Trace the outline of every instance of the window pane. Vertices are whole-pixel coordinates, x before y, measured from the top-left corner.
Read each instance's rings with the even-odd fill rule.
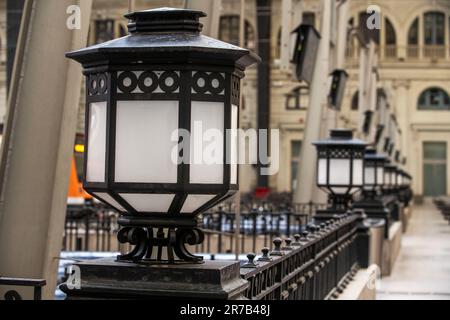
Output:
[[[450,98],[447,92],[439,88],[430,88],[423,92],[420,96],[418,102],[418,110],[450,110]]]
[[[291,182],[292,190],[295,190],[297,186],[297,174],[299,166],[300,161],[300,157],[302,141],[298,140],[295,140],[291,141]]]
[[[424,146],[424,160],[445,160],[446,158],[446,143],[444,142],[425,142],[423,146]]]
[[[444,45],[445,23],[445,15],[440,12],[429,12],[424,15],[424,41],[426,45]]]
[[[167,213],[174,198],[174,194],[136,194],[120,193],[119,195],[131,206],[138,212],[163,213]]]
[[[224,104],[220,102],[208,102],[192,101],[191,106],[191,129],[190,152],[190,183],[206,183],[219,184],[223,183],[223,157],[224,135]]]
[[[181,213],[191,213],[195,211],[205,204],[209,201],[213,199],[216,195],[188,195],[185,201],[181,210]]]
[[[105,182],[105,166],[106,144],[106,128],[107,102],[98,102],[89,104],[89,116],[88,147],[87,166],[86,179],[90,182]]]
[[[413,45],[418,45],[418,18],[416,18],[412,24],[409,30],[408,35],[408,44]]]
[[[172,139],[172,135],[178,128],[178,101],[117,101],[115,176],[115,182],[171,183],[177,183],[177,163],[172,160],[172,150],[177,147],[178,141]]]
[[[389,20],[389,19],[386,18],[385,21],[385,38],[386,45],[395,45],[396,43],[396,35],[393,26]]]

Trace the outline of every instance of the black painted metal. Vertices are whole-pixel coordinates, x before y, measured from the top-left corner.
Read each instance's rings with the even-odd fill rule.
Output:
[[[258,44],[258,53],[261,58],[261,63],[258,64],[257,91],[258,115],[258,122],[257,126],[259,130],[270,128],[270,104],[271,98],[270,69],[272,61],[270,56],[271,46],[271,0],[257,0],[256,6],[257,16]],[[262,187],[267,188],[269,180],[267,175],[262,175],[259,169],[257,175],[257,181],[258,187]],[[260,142],[258,142],[258,165],[262,166],[259,149],[260,147]],[[267,151],[270,144],[269,137],[266,142],[266,149]]]
[[[334,107],[334,109],[339,110],[341,109],[341,106],[344,95],[346,84],[348,77],[348,73],[344,70],[337,69],[333,71],[331,75],[332,77],[332,81],[330,91],[328,98],[330,105]]]
[[[7,90],[8,90],[12,76],[16,49],[19,33],[24,3],[24,0],[7,0],[6,4],[7,24],[7,42],[6,40],[7,48]]]
[[[46,285],[46,280],[42,279],[18,278],[6,277],[0,276],[0,286],[17,287],[15,286],[26,287],[33,287],[33,300],[41,300],[42,296],[42,287]],[[7,290],[4,296],[5,300],[22,300],[23,298],[21,294],[15,289]]]
[[[270,254],[264,249],[262,258],[258,259],[255,266],[252,258],[241,270],[241,276],[249,282],[249,286],[245,293],[245,297],[252,300],[319,300],[334,297],[345,288],[345,280],[353,276],[358,267],[357,254],[357,216],[351,214],[350,216],[337,218],[321,226],[315,227],[312,233],[305,232],[302,237],[298,236],[296,241],[291,243],[290,239],[285,239],[286,247],[280,248],[281,240],[277,238],[274,242],[275,247]]]
[[[228,158],[227,131],[232,125],[232,103],[239,108],[239,86],[246,67],[260,60],[258,56],[248,50],[201,35],[202,24],[198,20],[206,14],[200,11],[170,8],[160,8],[126,14],[130,35],[65,54],[83,65],[83,72],[86,76],[86,140],[89,141],[90,105],[94,102],[107,102],[105,177],[104,182],[91,182],[86,179],[89,145],[86,149],[83,187],[96,198],[108,204],[97,192],[105,193],[116,202],[111,204],[123,215],[117,222],[124,228],[118,234],[118,242],[136,245],[131,253],[119,256],[119,260],[151,260],[150,254],[153,248],[157,249],[156,260],[161,260],[163,247],[167,247],[167,259],[173,262],[176,256],[181,260],[199,261],[199,259],[188,253],[184,244],[197,244],[203,240],[203,234],[196,226],[195,216],[234,194],[238,189],[238,184],[231,181],[231,165]],[[125,181],[115,181],[116,133],[117,102],[134,100],[139,101],[178,101],[178,128],[190,131],[192,101],[222,102],[224,107],[224,137],[223,182],[214,184],[210,183],[198,184],[190,182],[190,164],[185,162],[178,164],[176,182],[161,183]],[[151,194],[174,194],[169,209],[162,212],[149,212],[138,209],[120,195],[128,193]],[[188,195],[198,195],[214,195],[211,199],[191,213],[180,213]],[[185,160],[190,158],[190,151],[180,143],[179,150]],[[199,85],[198,79],[203,79],[204,85]],[[179,142],[183,139],[180,131]]]

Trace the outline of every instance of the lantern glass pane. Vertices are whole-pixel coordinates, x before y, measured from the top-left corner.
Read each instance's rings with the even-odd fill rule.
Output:
[[[363,164],[363,160],[361,159],[354,159],[353,162],[353,181],[352,185],[357,186],[362,186],[363,184],[363,175],[364,171]]]
[[[319,159],[318,164],[318,173],[317,179],[318,185],[322,185],[323,186],[327,184],[327,159]]]
[[[390,173],[390,184],[393,186],[397,185],[396,184],[396,175],[395,171],[394,171]]]
[[[177,183],[177,162],[172,160],[172,150],[178,146],[178,135],[173,139],[173,135],[178,129],[178,101],[117,101],[116,136],[115,182],[173,183]]]
[[[389,185],[390,185],[390,173],[386,171],[384,173],[384,184]]]
[[[192,213],[205,204],[209,201],[213,199],[216,195],[188,195],[185,201],[181,210],[181,213]]]
[[[89,117],[88,140],[88,153],[87,157],[86,180],[89,182],[105,182],[105,167],[106,145],[107,102],[98,102],[89,104]]]
[[[338,194],[345,194],[350,190],[346,187],[331,187],[333,188],[329,188],[331,189],[333,193]],[[355,190],[359,190],[357,189],[355,188]]]
[[[154,213],[166,212],[168,211],[174,197],[174,194],[139,194],[123,193],[118,194],[132,207],[139,212],[156,212]]]
[[[230,170],[230,184],[237,184],[238,170],[238,137],[237,133],[238,125],[238,108],[236,105],[232,105],[231,110],[231,131],[232,129],[231,139],[230,143],[231,143],[230,157],[231,161]]]
[[[364,177],[366,186],[367,185],[374,185],[375,183],[375,168],[373,167],[366,167],[365,170],[365,175]]]
[[[329,182],[330,185],[343,185],[348,186],[350,183],[350,160],[348,159],[329,159],[330,163]],[[362,176],[362,171],[361,171],[360,175]],[[362,170],[362,166],[361,169]]]
[[[190,152],[190,183],[213,184],[222,184],[224,167],[223,163],[224,151],[224,104],[220,102],[209,102],[191,101],[191,129]]]
[[[107,193],[99,192],[92,193],[104,202],[110,205],[116,209],[123,212],[126,211],[118,202]]]
[[[377,185],[381,185],[383,184],[383,180],[384,172],[383,167],[378,167],[376,168],[377,178]]]

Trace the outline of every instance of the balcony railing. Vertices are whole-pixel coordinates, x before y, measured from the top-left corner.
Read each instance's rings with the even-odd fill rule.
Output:
[[[425,61],[450,61],[450,47],[441,45],[425,45],[421,46],[415,45],[402,46],[390,45],[382,46],[378,50],[380,61],[401,60],[401,59],[412,62]],[[353,66],[357,66],[356,62],[359,60],[359,46],[351,46],[346,48],[346,57],[349,64]]]

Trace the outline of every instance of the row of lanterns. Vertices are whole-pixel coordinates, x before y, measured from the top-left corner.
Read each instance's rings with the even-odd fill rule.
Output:
[[[374,197],[383,194],[394,194],[399,191],[410,188],[412,176],[389,161],[386,155],[376,153],[376,150],[372,148],[367,148],[367,143],[361,140],[353,138],[352,130],[342,129],[331,130],[329,138],[314,143],[317,149],[317,185],[322,189],[329,194],[332,209],[339,210],[346,210],[353,194],[358,191],[362,190],[365,196]]]
[[[167,247],[167,260],[174,262],[176,257],[183,261],[200,262],[201,258],[190,254],[185,246],[203,242],[203,233],[197,226],[196,216],[234,194],[239,188],[238,166],[235,160],[237,151],[237,139],[226,140],[226,130],[239,129],[240,80],[244,77],[246,68],[261,60],[251,51],[202,35],[200,18],[206,16],[202,11],[171,8],[160,8],[126,14],[129,34],[124,37],[68,53],[68,57],[82,64],[86,82],[86,143],[83,184],[84,189],[98,199],[120,211],[118,241],[135,245],[131,252],[118,257],[119,260],[163,260],[162,247]],[[318,149],[317,184],[329,192],[334,202],[340,206],[346,203],[354,193],[364,186],[393,188],[399,184],[409,184],[410,176],[385,163],[383,158],[369,153],[365,155],[366,143],[352,138],[352,132],[347,130],[333,130],[329,139],[315,143]],[[173,150],[180,158],[192,160],[196,141],[203,138],[193,130],[199,122],[204,129],[213,129],[219,132],[222,139],[217,143],[221,161],[214,164],[173,161]],[[182,131],[191,131],[190,137],[180,136]]]

